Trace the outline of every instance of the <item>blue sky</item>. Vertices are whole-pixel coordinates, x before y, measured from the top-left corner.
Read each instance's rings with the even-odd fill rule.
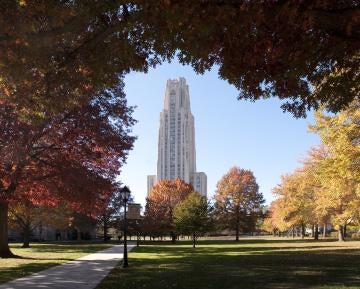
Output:
[[[252,170],[268,204],[273,198],[271,192],[272,188],[280,182],[280,176],[295,169],[310,147],[319,143],[318,135],[308,132],[307,126],[314,121],[311,112],[307,119],[296,119],[289,113],[282,113],[280,100],[275,99],[252,102],[237,99],[238,91],[224,80],[219,79],[216,68],[202,75],[196,74],[191,67],[181,65],[174,60],[171,64],[166,63],[151,70],[147,74],[134,72],[127,75],[125,79],[125,90],[129,105],[137,106],[133,116],[139,121],[134,127],[133,132],[138,138],[128,156],[127,163],[122,168],[119,179],[131,189],[136,201],[144,205],[147,191],[147,175],[156,174],[158,129],[159,123],[159,114],[162,109],[166,80],[185,76],[189,88],[191,104],[191,109],[195,119],[195,128],[197,163],[197,170],[206,172],[208,179],[208,197],[212,197],[215,191],[217,182],[233,165]]]

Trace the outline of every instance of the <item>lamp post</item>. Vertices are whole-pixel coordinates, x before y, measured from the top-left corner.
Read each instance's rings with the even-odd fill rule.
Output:
[[[127,242],[127,218],[126,216],[127,212],[126,207],[127,209],[127,203],[129,200],[131,192],[127,186],[124,186],[120,191],[122,200],[124,203],[124,240],[123,259],[123,266],[121,267],[125,268],[128,267],[128,261]]]

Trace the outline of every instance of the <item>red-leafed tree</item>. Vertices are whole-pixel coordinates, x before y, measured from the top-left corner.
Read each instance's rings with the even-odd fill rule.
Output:
[[[178,204],[186,199],[194,190],[191,185],[180,179],[176,179],[174,180],[161,180],[153,187],[147,199],[145,214],[144,225],[149,232],[150,233],[156,235],[170,235],[175,242],[176,235],[173,220],[174,209]]]
[[[135,121],[131,118],[132,108],[128,107],[120,83],[117,87],[105,90],[101,93],[93,96],[88,103],[77,109],[70,109],[56,115],[49,117],[44,116],[39,122],[22,119],[17,112],[17,108],[13,105],[2,101],[0,108],[0,250],[0,257],[12,256],[8,248],[7,231],[7,222],[8,204],[14,200],[26,199],[36,204],[65,202],[74,209],[89,214],[97,205],[98,200],[102,199],[113,191],[113,183],[120,167],[125,160],[128,152],[132,147],[135,138],[131,135],[131,127]]]

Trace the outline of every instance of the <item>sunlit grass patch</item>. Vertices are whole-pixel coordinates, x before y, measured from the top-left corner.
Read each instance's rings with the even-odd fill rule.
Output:
[[[129,268],[123,269],[120,265],[112,271],[97,289],[109,289],[113,288],[124,289],[147,288],[202,289],[265,288],[329,288],[333,289],[342,288],[360,288],[360,267],[358,266],[360,258],[360,242],[347,242],[341,243],[327,240],[321,241],[290,239],[244,239],[237,243],[233,241],[200,241],[197,248],[193,249],[190,242],[182,241],[174,245],[169,243],[146,243],[137,248],[129,254]]]

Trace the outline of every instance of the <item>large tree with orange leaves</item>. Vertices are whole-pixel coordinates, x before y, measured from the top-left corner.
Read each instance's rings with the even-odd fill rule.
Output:
[[[257,218],[262,215],[262,205],[264,201],[263,195],[259,191],[259,187],[253,174],[250,170],[242,169],[238,167],[233,167],[223,176],[217,184],[215,199],[215,216],[222,228],[230,229],[235,231],[236,241],[240,240],[239,239],[240,230],[251,230],[254,228]]]
[[[176,237],[173,217],[175,207],[189,196],[194,190],[191,185],[180,179],[176,179],[174,180],[160,180],[152,189],[147,199],[144,222],[147,226],[149,232],[162,235],[170,235],[174,242]]]

